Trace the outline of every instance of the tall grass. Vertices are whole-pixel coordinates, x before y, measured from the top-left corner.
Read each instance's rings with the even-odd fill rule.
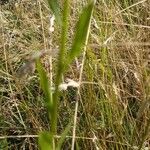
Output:
[[[47,1],[39,0],[37,1],[21,1],[19,2],[13,1],[0,7],[1,36],[0,43],[0,115],[0,149],[40,149],[59,149],[75,149],[130,150],[144,150],[149,149],[150,136],[149,131],[150,121],[149,102],[150,84],[149,47],[150,23],[149,18],[150,2],[147,0],[131,1],[133,0],[125,0],[121,1],[117,0],[103,1],[97,0],[96,4],[92,1],[68,1],[70,0],[60,1],[51,0]],[[18,69],[30,62],[24,58],[30,59],[33,53],[38,54],[37,50],[46,49],[55,49],[59,44],[59,53],[55,57],[47,55],[36,61],[36,69],[34,73],[25,75],[20,78],[16,75]],[[50,14],[54,14],[56,19],[53,32],[49,33],[49,20]],[[60,91],[60,89],[65,85],[66,90]],[[29,70],[34,64],[26,69]]]
[[[55,87],[54,94],[53,93],[51,97],[51,93],[48,78],[46,77],[46,73],[42,68],[41,64],[38,62],[37,68],[40,75],[41,82],[42,88],[44,92],[46,97],[45,99],[50,118],[50,129],[51,127],[50,132],[49,141],[53,141],[54,137],[57,133],[57,123],[58,107],[60,94],[59,91],[59,85],[60,85],[62,81],[62,77],[64,73],[70,64],[75,58],[77,56],[81,53],[82,49],[85,44],[85,41],[87,41],[89,35],[89,31],[92,13],[93,8],[95,2],[93,1],[88,4],[83,11],[80,16],[76,28],[74,40],[72,45],[71,50],[68,51],[68,55],[67,52],[66,44],[67,40],[68,24],[68,17],[70,13],[69,6],[69,0],[66,0],[63,5],[62,16],[62,20],[61,22],[59,17],[60,15],[58,9],[59,5],[58,5],[57,1],[48,1],[50,6],[53,11],[53,12],[57,19],[58,23],[60,26],[62,25],[61,37],[60,44],[61,42],[60,49],[58,56],[58,60],[56,74],[56,78],[54,83]],[[40,136],[39,141],[41,149],[45,150],[52,149],[59,149],[55,146],[55,142],[48,142],[48,132],[46,135],[45,133]],[[59,146],[58,144],[59,148],[60,150],[60,144]],[[73,148],[74,150],[74,145]]]

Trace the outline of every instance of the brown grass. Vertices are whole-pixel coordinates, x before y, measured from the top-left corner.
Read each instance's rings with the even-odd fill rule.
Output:
[[[76,148],[89,150],[100,149],[104,150],[113,149],[117,150],[134,149],[150,147],[150,137],[149,133],[150,115],[149,109],[150,93],[150,17],[150,2],[147,0],[133,2],[130,0],[116,1],[112,0],[107,2],[98,0],[95,7],[92,23],[89,41],[87,45],[87,51],[82,76],[83,76],[80,93],[80,99],[77,117],[76,134]],[[49,34],[49,19],[52,15],[45,1],[41,0],[24,0],[20,2],[10,1],[10,3],[0,6],[0,30],[1,34],[0,43],[0,126],[0,149],[4,149],[7,144],[10,149],[38,149],[36,135],[41,131],[49,129],[47,113],[43,101],[43,94],[39,84],[39,78],[36,71],[26,78],[18,79],[15,74],[25,61],[25,57],[29,56],[37,50],[48,49],[53,50],[59,45],[60,31],[59,27],[55,25],[55,30],[53,34]],[[57,139],[74,114],[76,100],[76,88],[71,87],[66,91],[62,92],[59,109],[58,130]],[[84,1],[71,3],[70,26],[68,36],[70,39],[67,44],[69,49],[75,28],[75,24],[78,14],[86,2]],[[80,73],[78,63],[81,65],[83,57],[81,56],[74,63],[64,77],[64,81],[68,78],[78,81]],[[72,129],[68,134],[62,149],[71,149],[72,133]],[[49,58],[45,57],[42,61],[49,74]],[[53,78],[55,78],[55,63],[58,57],[53,57]]]

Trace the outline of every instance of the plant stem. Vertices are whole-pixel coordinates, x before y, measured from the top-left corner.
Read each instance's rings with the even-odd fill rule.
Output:
[[[65,46],[67,38],[68,23],[67,19],[69,14],[69,1],[71,0],[67,0],[64,2],[63,13],[63,21],[62,26],[61,41],[61,45],[58,58],[57,70],[55,84],[56,88],[55,90],[53,99],[54,103],[52,118],[52,127],[51,131],[54,136],[57,132],[57,118],[58,110],[57,112],[58,106],[58,102],[60,93],[59,92],[59,87],[58,89],[60,82],[61,84],[61,78],[63,74],[64,70],[64,58],[66,51],[66,44]]]

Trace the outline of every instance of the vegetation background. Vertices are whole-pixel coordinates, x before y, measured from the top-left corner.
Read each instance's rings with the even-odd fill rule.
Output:
[[[86,46],[86,51],[80,54],[69,67],[68,71],[63,76],[63,85],[70,81],[77,84],[80,83],[80,90],[76,87],[70,86],[65,90],[61,92],[58,108],[58,123],[56,139],[57,141],[71,120],[73,122],[61,149],[71,149],[73,144],[72,139],[75,138],[75,149],[96,150],[135,150],[137,149],[150,150],[150,113],[149,109],[150,99],[150,0],[97,0],[91,21],[91,27],[88,42]],[[52,13],[49,8],[47,2],[43,0],[36,0],[6,1],[2,0],[0,8],[0,67],[0,149],[26,149],[33,150],[38,149],[38,141],[37,139],[39,132],[50,129],[47,109],[45,108],[44,99],[45,96],[40,85],[38,71],[30,68],[35,67],[31,65],[27,67],[27,73],[23,70],[18,76],[18,71],[22,64],[29,62],[38,51],[45,49],[51,50],[51,56],[45,54],[41,60],[47,73],[48,78],[52,84],[56,77],[57,63],[58,59],[57,50],[60,43],[61,28],[55,23],[53,32],[51,32],[50,23],[52,17]],[[76,22],[78,21],[79,15],[88,2],[88,0],[78,0],[74,1],[70,1],[70,13],[68,23],[69,30],[67,34],[68,39],[66,43],[67,50],[70,49],[76,28]],[[60,6],[64,5],[60,0]],[[74,136],[73,128],[76,131]],[[77,111],[77,115],[73,112]]]

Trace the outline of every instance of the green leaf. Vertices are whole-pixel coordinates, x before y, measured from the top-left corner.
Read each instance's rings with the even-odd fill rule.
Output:
[[[65,140],[66,136],[71,128],[71,126],[72,122],[70,122],[65,129],[61,135],[61,137],[58,142],[57,145],[57,146],[56,150],[61,150],[61,147],[63,143]]]
[[[1,139],[0,142],[0,149],[3,150],[8,150],[8,146],[7,139]]]
[[[41,134],[40,132],[39,139],[38,138],[39,145],[41,150],[53,150],[53,136],[48,132],[42,132]]]
[[[79,18],[79,21],[77,22],[76,29],[75,37],[73,42],[72,47],[68,55],[68,65],[70,64],[73,59],[81,53],[82,49],[85,44],[86,40],[88,39],[88,35],[91,19],[92,14],[94,5],[94,1],[93,1],[87,5],[83,10]]]
[[[62,23],[60,12],[60,7],[58,1],[59,0],[47,0],[50,8],[55,16],[56,20],[59,24],[60,26]]]
[[[49,112],[50,113],[53,106],[53,104],[51,94],[51,90],[47,76],[47,75],[41,63],[39,62],[41,61],[37,61],[37,69],[40,77],[40,81],[42,89],[45,95],[45,102]]]

